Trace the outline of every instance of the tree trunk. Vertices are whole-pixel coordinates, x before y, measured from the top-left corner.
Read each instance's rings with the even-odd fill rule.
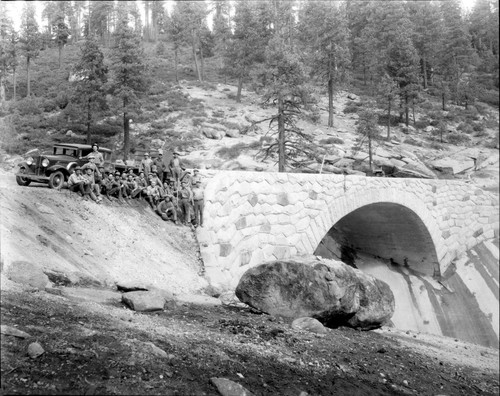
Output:
[[[398,122],[402,123],[404,112],[403,105],[403,101],[400,95],[399,100],[399,117]]]
[[[445,111],[446,111],[445,100],[445,94],[443,90],[442,95],[442,110]]]
[[[192,36],[192,49],[195,66],[196,71],[198,78],[199,81],[202,82],[202,78],[200,70],[199,71],[198,61],[196,53],[196,47],[195,42],[196,44],[195,33],[193,29]]]
[[[176,48],[174,49],[174,53],[175,71],[175,75],[176,83],[179,83],[178,66],[178,49]]]
[[[129,121],[127,109],[128,101],[125,97],[123,103],[123,119],[124,141],[124,149],[123,147],[124,154],[123,159],[126,160],[128,159],[128,155],[130,150],[129,126]]]
[[[423,81],[424,89],[427,89],[428,85],[427,76],[427,65],[425,53],[423,55]]]
[[[284,106],[283,99],[280,93],[278,96],[278,167],[279,165],[278,172],[285,172],[285,137],[284,112]]]
[[[58,46],[58,68],[61,68],[62,50],[62,46]]]
[[[4,79],[3,75],[1,76],[0,77],[0,104],[3,105],[6,100],[5,93],[5,86]]]
[[[87,123],[86,121],[87,127],[87,144],[90,145],[91,143],[91,134],[90,130],[91,122],[91,100],[89,97],[87,104]]]
[[[369,166],[370,172],[373,172],[372,163],[372,141],[371,132],[369,132],[368,135],[368,140],[369,158]]]
[[[241,103],[241,95],[243,83],[243,80],[242,73],[241,73],[238,78],[238,87],[237,91],[236,100],[237,103]]]
[[[30,59],[28,56],[27,61],[27,97],[30,97],[31,92],[30,91]]]
[[[362,85],[366,86],[367,84],[367,79],[366,66],[367,65],[363,64],[363,80],[364,84]]]
[[[334,121],[333,100],[333,93],[334,89],[333,78],[330,76],[328,83],[328,98],[329,102],[328,109],[329,116],[328,121],[328,127],[333,127],[334,125]]]
[[[387,129],[387,133],[386,140],[388,141],[390,140],[391,132],[390,126],[391,120],[391,105],[392,101],[390,98],[388,101],[388,114]]]
[[[416,124],[415,115],[415,101],[416,100],[412,99],[412,114],[413,122],[414,126]]]
[[[14,103],[16,100],[17,83],[16,74],[16,70],[14,67],[13,72],[13,95],[12,99]]]
[[[144,37],[145,41],[151,41],[150,32],[150,25],[149,21],[150,7],[149,1],[145,0],[144,2],[145,10],[145,14],[144,33]]]
[[[201,45],[200,43],[200,59],[201,73],[202,81],[205,81],[204,61],[203,52]]]
[[[408,95],[406,92],[405,97],[405,122],[407,128],[409,125],[409,106],[408,99]]]

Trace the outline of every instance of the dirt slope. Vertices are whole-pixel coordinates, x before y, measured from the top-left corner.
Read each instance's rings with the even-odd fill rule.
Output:
[[[34,184],[27,187],[17,186],[13,172],[0,171],[0,186],[2,265],[5,270],[14,262],[19,260],[30,261],[55,274],[60,273],[80,284],[92,283],[111,286],[118,281],[138,281],[177,293],[195,291],[206,286],[206,281],[197,274],[202,270],[193,233],[188,227],[177,226],[170,222],[163,222],[147,205],[133,207],[131,203],[122,204],[105,202],[99,206],[91,201],[83,201],[81,197],[66,190],[58,191],[49,189],[45,186]]]

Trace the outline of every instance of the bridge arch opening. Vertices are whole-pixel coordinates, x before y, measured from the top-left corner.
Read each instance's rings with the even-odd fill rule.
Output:
[[[385,259],[401,266],[406,266],[424,275],[434,276],[439,271],[437,254],[432,238],[425,224],[414,211],[401,204],[390,202],[380,202],[365,205],[350,212],[335,223],[323,238],[313,254],[324,257],[338,259],[355,266],[355,258],[357,251]]]

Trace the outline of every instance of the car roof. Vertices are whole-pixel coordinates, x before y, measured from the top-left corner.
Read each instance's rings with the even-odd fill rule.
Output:
[[[86,149],[90,150],[92,149],[92,145],[82,144],[63,143],[61,144],[54,144],[54,147],[61,147],[66,148],[79,149],[86,150]],[[101,147],[99,147],[99,151],[107,152],[111,152],[111,150],[107,148]]]

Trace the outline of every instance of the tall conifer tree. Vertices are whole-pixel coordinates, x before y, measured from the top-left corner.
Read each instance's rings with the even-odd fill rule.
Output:
[[[146,66],[144,62],[144,54],[141,45],[141,40],[138,34],[132,28],[128,26],[128,18],[125,13],[120,19],[116,30],[114,34],[114,43],[111,49],[111,69],[112,73],[111,92],[120,102],[120,110],[123,120],[124,145],[123,147],[124,159],[127,159],[130,151],[130,118],[132,113],[137,112],[140,108],[139,96],[147,90],[150,81],[146,77]]]
[[[41,48],[41,42],[39,28],[35,16],[35,7],[33,3],[26,2],[23,7],[21,26],[21,34],[20,39],[21,51],[26,59],[27,73],[27,96],[31,96],[31,76],[30,74],[32,61],[38,56]]]

